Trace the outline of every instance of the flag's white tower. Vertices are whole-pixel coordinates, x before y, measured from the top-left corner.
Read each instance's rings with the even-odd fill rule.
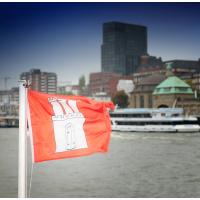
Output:
[[[54,133],[56,145],[56,152],[60,152],[78,149],[84,148],[88,148],[87,143],[85,136],[85,133],[83,127],[85,120],[85,119],[82,113],[78,110],[77,105],[75,100],[68,100],[64,99],[50,98],[49,101],[51,104],[53,108],[54,114],[54,116],[52,116],[52,120],[54,129]]]

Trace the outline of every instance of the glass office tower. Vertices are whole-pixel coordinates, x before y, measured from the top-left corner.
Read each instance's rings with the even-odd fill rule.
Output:
[[[135,72],[139,64],[140,56],[147,53],[147,28],[144,26],[114,22],[103,23],[103,43],[101,47],[101,64],[102,72],[114,72],[123,75],[129,75]]]

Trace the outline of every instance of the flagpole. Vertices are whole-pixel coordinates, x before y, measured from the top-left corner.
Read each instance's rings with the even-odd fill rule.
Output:
[[[27,196],[27,172],[27,154],[26,150],[27,150],[26,146],[27,132],[27,115],[26,111],[27,101],[27,82],[24,80],[20,80],[19,83],[19,142],[18,161],[18,198],[26,198]]]

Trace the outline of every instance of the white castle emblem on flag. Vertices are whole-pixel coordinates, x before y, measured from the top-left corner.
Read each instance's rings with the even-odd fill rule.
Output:
[[[82,113],[78,111],[77,105],[75,100],[72,100],[60,99],[52,97],[47,100],[51,103],[51,104],[53,108],[54,114],[52,117],[56,146],[56,152],[60,152],[78,149],[84,148],[88,148],[87,144],[84,131],[83,129],[83,125],[85,121],[85,119]]]

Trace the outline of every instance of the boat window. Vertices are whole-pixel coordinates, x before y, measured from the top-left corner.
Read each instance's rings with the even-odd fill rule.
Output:
[[[174,117],[178,117],[180,115],[177,113],[173,114],[170,116]]]
[[[151,114],[147,113],[138,114],[140,113],[137,114],[133,114],[133,113],[128,114],[114,113],[110,113],[110,116],[114,118],[151,118]]]
[[[190,121],[191,120],[186,120],[182,121],[177,121],[173,123],[176,125],[191,125],[198,124],[198,122],[194,120]]]
[[[136,121],[135,122],[131,121],[116,121],[116,124],[121,125],[133,125],[137,126],[152,125],[173,125],[172,122],[164,122],[154,121],[156,122],[152,121],[147,121],[143,122],[145,121],[140,122]]]
[[[191,121],[186,120],[182,121],[164,121],[166,122],[162,121],[116,121],[116,124],[119,125],[133,125],[137,126],[152,125],[189,125],[198,124],[197,121]]]

